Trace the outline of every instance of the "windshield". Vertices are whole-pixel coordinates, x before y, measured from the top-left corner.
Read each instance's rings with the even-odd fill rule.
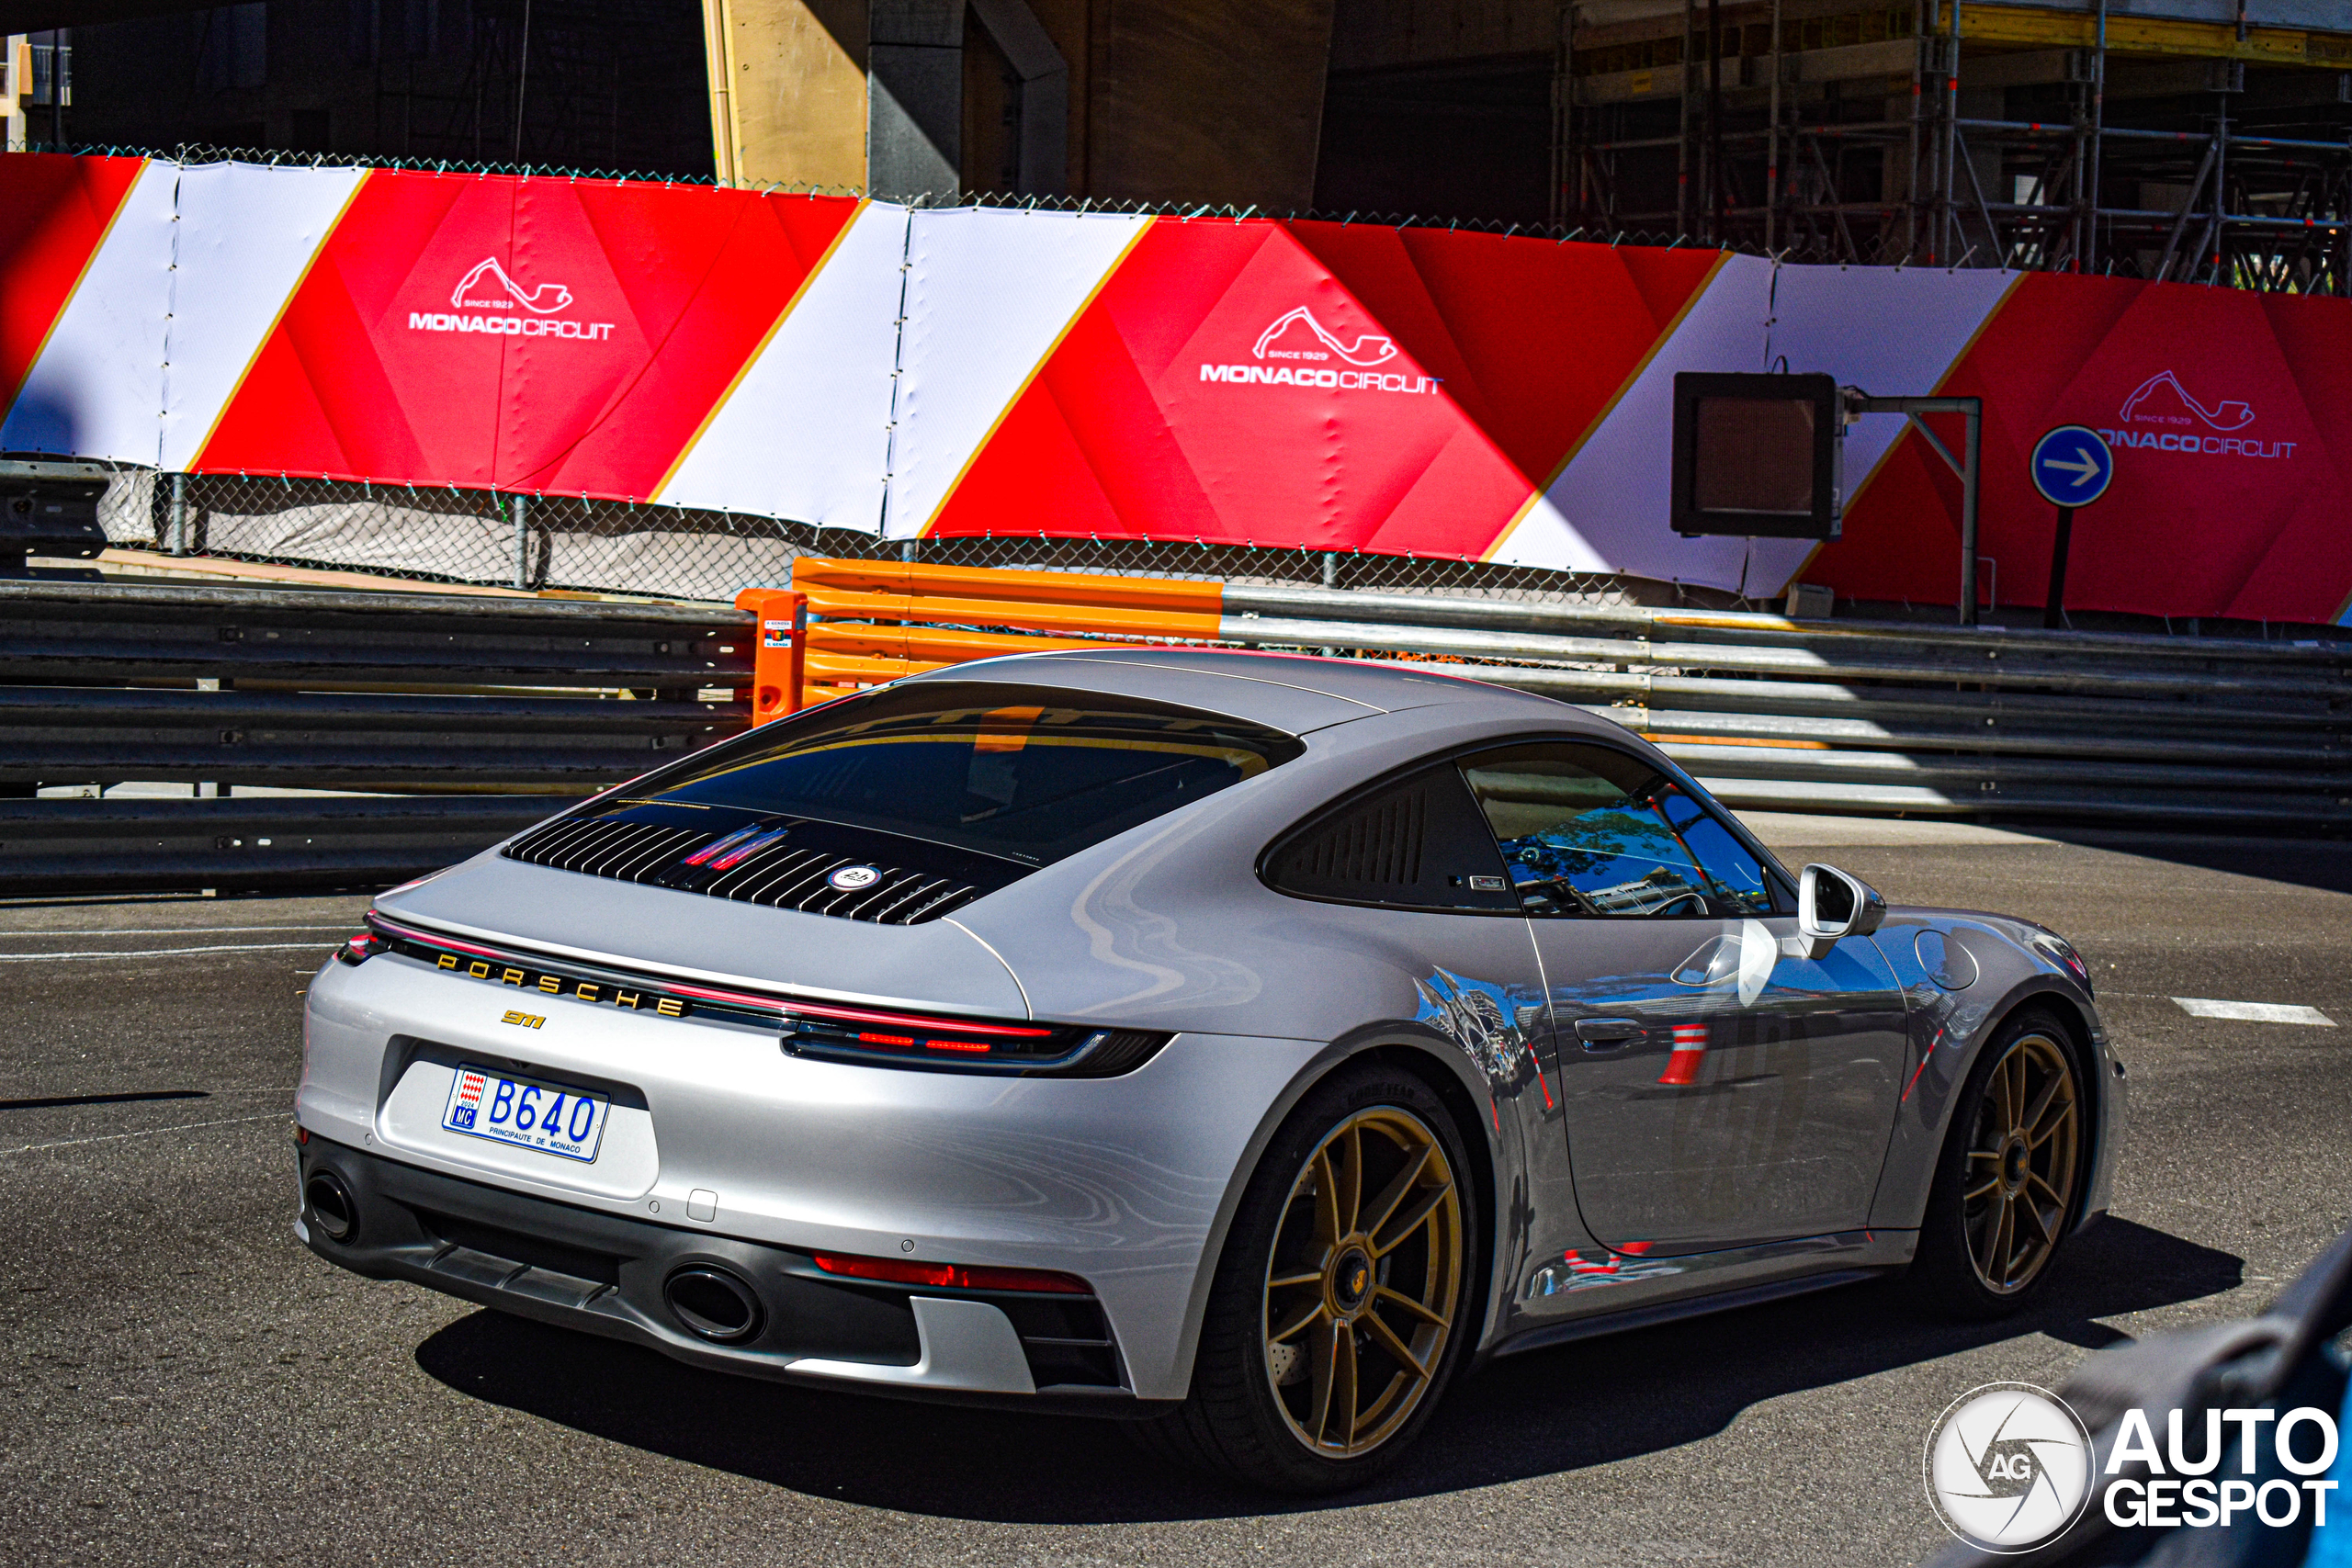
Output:
[[[1295,758],[1304,748],[1288,734],[1241,720],[1125,696],[992,682],[909,682],[843,699],[753,730],[699,754],[637,801],[672,805],[718,806],[878,829],[1041,866]]]

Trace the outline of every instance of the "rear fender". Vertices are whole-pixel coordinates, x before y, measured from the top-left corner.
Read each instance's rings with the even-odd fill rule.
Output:
[[[1516,1089],[1490,1078],[1476,1057],[1437,1029],[1393,1021],[1355,1030],[1312,1057],[1263,1111],[1218,1206],[1187,1301],[1172,1386],[1188,1389],[1207,1303],[1239,1203],[1276,1134],[1312,1089],[1348,1062],[1375,1059],[1421,1078],[1455,1111],[1473,1167],[1469,1174],[1477,1194],[1483,1255],[1476,1277],[1483,1281],[1482,1320],[1476,1348],[1482,1351],[1497,1338],[1510,1296],[1508,1269],[1524,1247],[1524,1151],[1516,1100],[1520,1089],[1533,1093],[1532,1061]],[[1511,1192],[1520,1232],[1516,1244],[1504,1235],[1499,1193]]]

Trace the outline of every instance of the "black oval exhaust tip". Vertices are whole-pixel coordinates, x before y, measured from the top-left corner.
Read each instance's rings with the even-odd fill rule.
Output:
[[[334,1172],[322,1169],[313,1173],[305,1183],[304,1194],[312,1223],[329,1240],[339,1244],[348,1241],[356,1232],[358,1216],[357,1203],[343,1180]]]
[[[738,1343],[756,1336],[763,1322],[763,1309],[758,1295],[749,1284],[729,1270],[707,1265],[691,1265],[673,1272],[663,1285],[663,1298],[673,1314],[687,1330],[704,1339],[718,1343]]]

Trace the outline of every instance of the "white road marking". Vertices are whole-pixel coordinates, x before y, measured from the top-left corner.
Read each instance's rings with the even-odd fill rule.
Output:
[[[290,1120],[290,1112],[281,1111],[130,1132],[63,1140],[0,1149],[0,1156],[107,1141],[111,1141],[266,1120]]]
[[[2317,1008],[2298,1004],[2262,1003],[2176,997],[2169,998],[2191,1016],[2214,1019],[2335,1027],[2335,1021]]]
[[[0,931],[0,940],[77,936],[165,936],[187,934],[220,934],[275,931],[342,931],[356,929],[361,922],[356,919],[328,923],[247,926],[177,928],[64,929],[50,930],[32,929]]]
[[[0,954],[0,962],[40,962],[74,960],[96,961],[213,953],[240,953],[292,950],[324,952],[335,945],[311,942],[303,942],[263,944],[232,944],[143,950],[100,951],[96,952]]]

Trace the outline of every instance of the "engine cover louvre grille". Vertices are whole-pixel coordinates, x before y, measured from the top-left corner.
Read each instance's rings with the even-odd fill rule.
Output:
[[[746,903],[882,924],[912,924],[939,918],[994,889],[957,875],[889,863],[843,839],[876,840],[871,847],[882,848],[891,836],[797,820],[684,826],[662,808],[627,807],[580,818],[563,818],[526,832],[502,851],[505,858],[570,872],[661,886]],[[994,884],[1000,886],[1026,868],[1006,866]],[[951,850],[945,856],[959,863],[973,858]]]

